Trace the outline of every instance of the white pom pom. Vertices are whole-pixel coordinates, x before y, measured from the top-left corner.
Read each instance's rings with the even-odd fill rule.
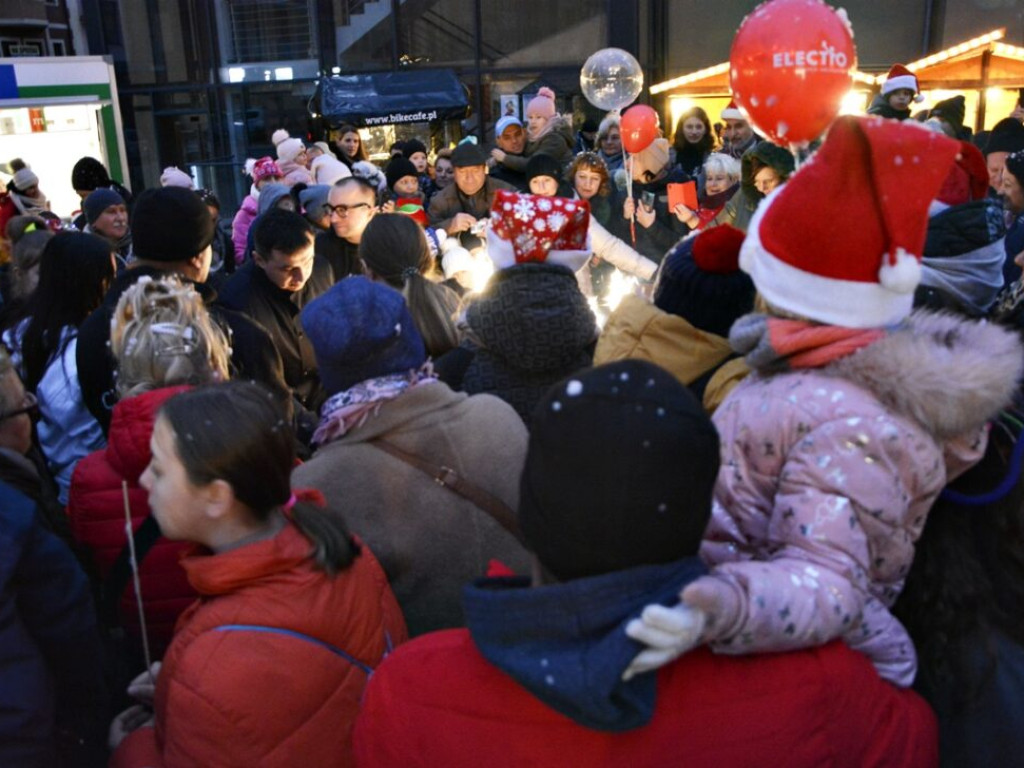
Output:
[[[914,96],[913,101],[916,103],[920,103],[924,102],[925,98],[923,94],[919,93]]]
[[[247,158],[244,164],[244,172],[246,176],[252,176],[256,160],[257,159],[251,158]]]
[[[272,135],[272,142],[276,148],[281,142],[282,142],[290,138],[288,131],[282,128],[275,131]]]
[[[891,291],[902,294],[912,293],[920,283],[921,277],[921,266],[919,260],[902,248],[897,248],[895,256],[895,264],[890,264],[888,255],[883,257],[883,263],[879,271],[879,279],[882,286]]]

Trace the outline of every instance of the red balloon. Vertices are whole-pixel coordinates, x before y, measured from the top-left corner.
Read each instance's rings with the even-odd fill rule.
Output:
[[[621,139],[623,147],[630,153],[637,153],[647,148],[659,136],[660,122],[657,112],[651,107],[644,105],[635,105],[622,114],[620,125]]]
[[[839,113],[842,100],[852,85],[852,74],[857,62],[852,32],[846,17],[819,0],[771,0],[757,7],[742,23],[734,39],[730,56],[730,81],[734,99],[749,117],[757,131],[783,146],[812,140],[820,136]]]

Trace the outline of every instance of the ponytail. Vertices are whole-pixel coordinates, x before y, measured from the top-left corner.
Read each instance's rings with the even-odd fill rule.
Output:
[[[361,548],[348,529],[343,517],[334,510],[327,508],[323,495],[317,489],[298,489],[282,508],[285,514],[302,534],[313,544],[311,556],[317,567],[332,576],[348,568],[361,552]]]

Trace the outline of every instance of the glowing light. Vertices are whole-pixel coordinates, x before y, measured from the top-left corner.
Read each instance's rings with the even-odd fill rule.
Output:
[[[866,109],[867,94],[863,92],[853,91],[849,91],[842,99],[840,110],[840,114],[847,115],[854,115],[863,114]]]
[[[244,81],[246,73],[244,68],[238,67],[233,67],[228,69],[228,78],[230,83],[239,83]]]
[[[978,37],[969,40],[957,45],[908,64],[905,66],[912,72],[943,62],[960,55],[982,48],[1002,39],[1006,32],[1005,28],[1000,28]],[[875,84],[884,83],[888,73],[883,73],[875,77]],[[997,53],[1000,48],[1012,49],[1014,47],[1003,44],[997,44],[992,51]],[[1019,54],[1013,54],[1014,58]]]
[[[493,263],[488,256],[485,248],[479,248],[472,251],[473,261],[470,271],[471,277],[471,290],[476,293],[484,291],[490,279],[494,272],[494,267]]]
[[[274,73],[275,80],[293,80],[293,67],[278,67],[280,68],[275,68]]]
[[[724,63],[710,67],[651,86],[650,93],[653,95],[699,80],[727,73],[729,68],[729,63]]]

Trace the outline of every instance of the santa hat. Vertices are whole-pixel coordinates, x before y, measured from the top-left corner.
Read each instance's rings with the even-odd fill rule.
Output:
[[[291,137],[286,130],[282,128],[275,131],[272,136],[272,141],[276,148],[278,159],[284,162],[293,162],[305,148],[301,139]]]
[[[986,161],[980,150],[970,142],[960,141],[960,153],[957,157],[936,197],[940,203],[951,206],[982,199],[988,194],[989,179]]]
[[[889,71],[886,78],[881,87],[881,94],[884,96],[896,90],[903,89],[907,89],[915,92],[914,101],[918,103],[923,101],[924,97],[920,92],[919,84],[915,75],[905,66],[901,64],[895,64]]]
[[[589,234],[590,208],[586,201],[552,197],[543,197],[498,189],[491,210],[490,226],[487,233],[488,253],[497,270],[520,263],[543,262],[564,266],[574,273],[583,267],[591,253]]]
[[[750,274],[758,290],[770,305],[817,322],[855,328],[880,327],[900,321],[910,312],[921,271],[920,260],[926,232],[929,205],[941,187],[960,148],[959,143],[915,123],[845,116],[834,121],[826,140],[816,156],[762,202],[752,218],[740,256],[740,267]]]
[[[732,99],[726,107],[722,111],[720,116],[722,120],[748,120],[739,109],[734,99]]]
[[[176,167],[171,166],[164,169],[160,179],[161,186],[166,187],[173,186],[188,189],[194,189],[194,185],[193,180],[190,175]]]

